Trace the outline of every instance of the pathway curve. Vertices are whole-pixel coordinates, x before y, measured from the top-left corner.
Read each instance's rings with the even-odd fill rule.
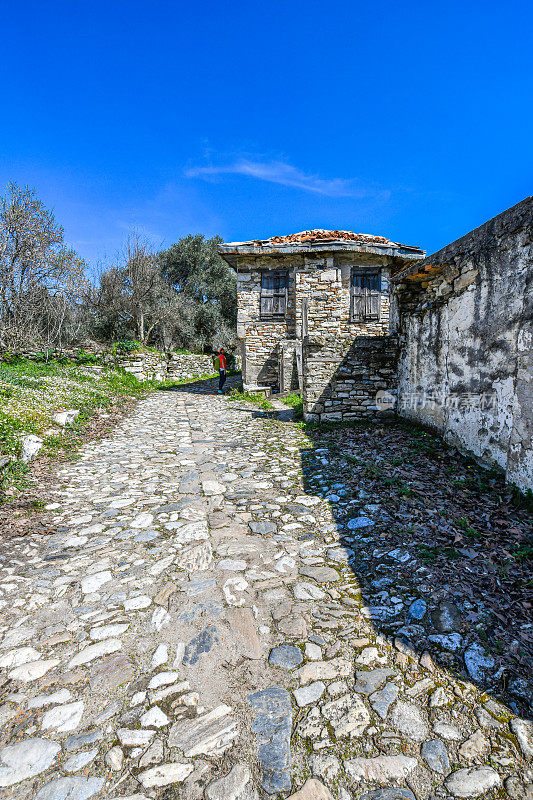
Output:
[[[371,532],[380,508],[363,500],[348,507],[349,548],[331,509],[333,498],[342,503],[342,476],[321,480],[332,454],[316,449],[315,492],[304,486],[300,451],[310,447],[303,430],[205,393],[184,390],[153,393],[108,438],[85,446],[79,459],[62,469],[48,508],[53,535],[12,538],[0,547],[0,651],[0,796],[40,800],[85,800],[91,797],[238,800],[294,796],[295,800],[496,797],[531,798],[532,784],[533,726],[464,681],[435,666],[429,655],[417,653],[401,635],[392,640],[377,632],[372,620],[399,611],[406,599],[394,596],[393,565],[411,557],[398,551],[384,568],[378,610],[365,607],[352,562],[377,545]],[[424,601],[412,597],[414,621],[425,614]],[[483,651],[477,652],[478,668],[483,669]]]

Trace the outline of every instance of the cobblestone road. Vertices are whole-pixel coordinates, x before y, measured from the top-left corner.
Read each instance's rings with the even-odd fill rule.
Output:
[[[492,667],[489,655],[475,642],[466,648],[465,657],[472,683],[437,666],[428,654],[410,646],[408,633],[427,615],[432,586],[410,596],[395,587],[395,565],[420,567],[407,549],[379,547],[374,525],[387,521],[382,508],[365,497],[349,501],[342,475],[335,474],[333,454],[315,446],[315,471],[302,475],[302,451],[309,453],[310,443],[302,430],[204,392],[183,390],[151,394],[107,439],[84,446],[80,458],[63,469],[47,509],[54,534],[13,538],[1,544],[0,743],[0,786],[4,797],[45,800],[130,797],[236,800],[291,796],[296,800],[379,800],[480,797],[532,798],[533,725],[479,690],[476,679]],[[366,604],[357,579],[371,550],[383,565],[372,584],[375,606]],[[440,606],[440,645],[451,650],[461,646],[461,635],[454,630],[454,609]],[[405,622],[395,638],[385,636],[376,623],[389,616]]]

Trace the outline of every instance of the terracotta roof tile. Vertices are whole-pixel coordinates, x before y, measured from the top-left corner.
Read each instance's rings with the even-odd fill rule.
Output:
[[[295,242],[303,242],[345,240],[358,241],[364,243],[373,243],[386,244],[390,241],[385,237],[340,230],[314,229],[284,236],[274,236],[267,240],[255,240],[254,244],[258,246],[266,243],[273,244],[279,244]]]

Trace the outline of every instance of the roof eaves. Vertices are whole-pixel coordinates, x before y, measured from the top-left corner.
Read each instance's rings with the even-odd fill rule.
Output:
[[[288,242],[280,244],[273,244],[266,241],[259,246],[250,242],[237,242],[219,245],[219,252],[224,255],[260,257],[269,255],[274,256],[301,253],[305,254],[335,252],[348,252],[373,253],[418,260],[425,256],[425,251],[419,248],[392,242],[383,243],[379,242],[365,242],[350,240],[327,240],[316,242]]]

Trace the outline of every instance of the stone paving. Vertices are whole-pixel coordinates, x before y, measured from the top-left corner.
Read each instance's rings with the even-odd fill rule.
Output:
[[[407,551],[377,552],[384,568],[374,586],[376,607],[365,606],[354,565],[379,544],[372,530],[383,509],[364,498],[350,503],[333,454],[316,447],[317,467],[313,492],[302,475],[301,450],[310,446],[303,430],[212,395],[208,389],[159,392],[140,402],[109,438],[84,446],[80,458],[62,469],[48,508],[52,535],[18,537],[1,543],[0,580],[1,632],[0,653],[0,796],[30,800],[85,800],[89,798],[248,800],[289,796],[295,800],[382,800],[485,797],[533,797],[533,724],[410,646],[408,636],[386,637],[374,623],[385,615],[406,614],[415,625],[427,613],[425,599],[395,595],[395,563],[416,565]],[[479,648],[471,652],[472,677],[487,667],[487,655]],[[453,624],[439,633],[454,642]]]

